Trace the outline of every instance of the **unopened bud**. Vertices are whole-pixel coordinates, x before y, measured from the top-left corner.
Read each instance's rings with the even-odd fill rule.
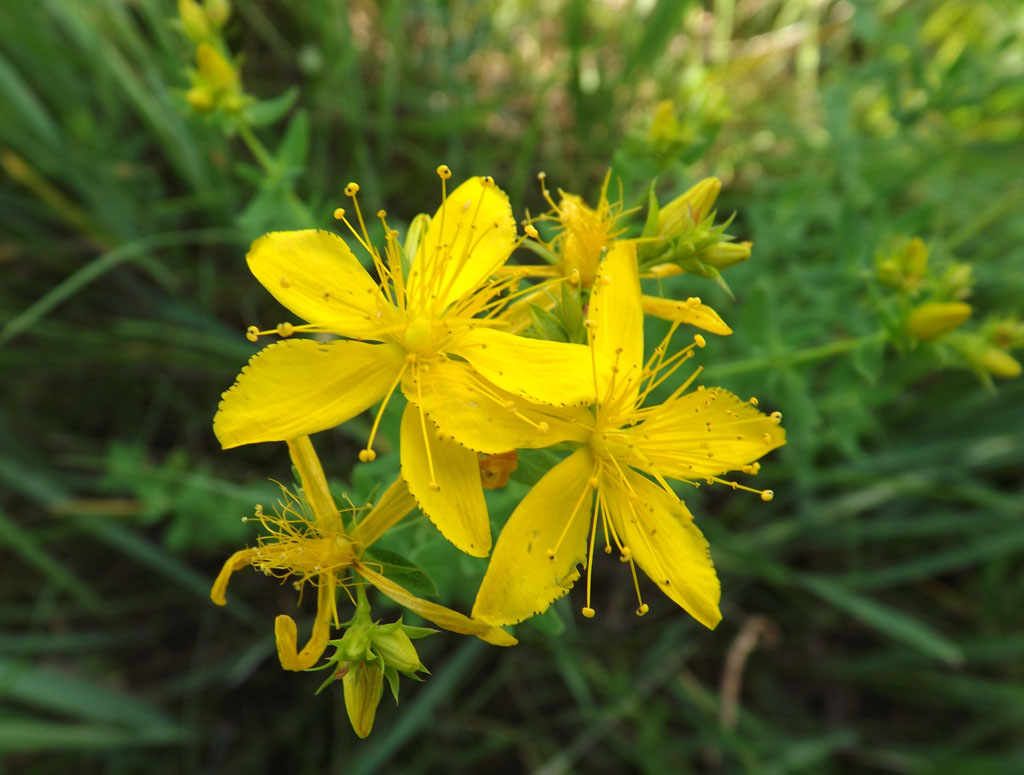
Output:
[[[1006,379],[1014,378],[1020,376],[1022,372],[1022,364],[1005,350],[995,346],[990,346],[978,354],[974,359],[976,365],[993,376]]]
[[[970,316],[972,309],[970,305],[963,302],[929,302],[918,307],[911,312],[907,321],[907,331],[916,339],[925,341],[934,339],[958,327]]]
[[[353,729],[359,738],[366,738],[372,730],[376,712],[382,695],[384,674],[381,669],[374,664],[362,662],[350,667],[343,679],[343,690],[346,709]]]
[[[204,5],[206,16],[210,23],[214,27],[218,29],[222,28],[229,18],[231,11],[230,3],[226,0],[205,0]]]
[[[178,12],[186,36],[195,43],[200,43],[208,39],[210,35],[210,28],[208,19],[206,14],[196,0],[178,0]]]
[[[187,102],[196,112],[208,112],[214,107],[214,97],[208,88],[202,85],[198,85],[188,90],[185,96]]]
[[[400,672],[411,673],[418,671],[423,668],[411,639],[399,626],[389,631],[382,628],[372,637],[374,649],[384,661],[385,666],[393,667]]]
[[[722,270],[747,260],[751,254],[752,242],[733,243],[729,242],[718,242],[700,253],[700,260],[707,265]]]
[[[208,43],[201,43],[197,49],[196,56],[197,68],[202,79],[209,84],[215,92],[222,93],[232,89],[237,84],[238,76],[236,69],[216,48]]]
[[[656,232],[659,237],[670,238],[684,232],[691,224],[699,222],[706,217],[711,210],[721,189],[721,181],[713,176],[702,180],[685,192],[660,208],[658,215]]]

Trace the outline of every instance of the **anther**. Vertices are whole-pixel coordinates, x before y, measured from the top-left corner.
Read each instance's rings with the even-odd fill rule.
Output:
[[[581,609],[582,615],[587,618],[594,618],[596,612],[592,607],[586,606]]]
[[[386,210],[382,209],[380,209],[377,213],[377,218],[382,219],[386,218],[387,214]]]
[[[290,284],[286,277],[281,277],[279,280],[280,285],[284,288],[289,288]]]
[[[442,164],[436,168],[436,172],[442,180],[449,180],[452,176],[452,172],[450,168],[446,165]]]
[[[621,549],[620,562],[629,562],[632,558],[632,552],[629,546],[623,546]]]
[[[554,560],[556,556],[555,552],[551,549],[546,550],[547,557],[548,555],[549,560]]]
[[[482,177],[481,182],[483,186],[488,187],[494,184],[494,181],[493,177],[488,175]]]
[[[333,216],[336,220],[340,220],[344,219],[346,212],[344,208],[338,207],[333,212]]]
[[[528,224],[524,227],[524,231],[526,235],[534,239],[539,239],[539,232],[532,224]]]
[[[366,463],[374,461],[376,459],[376,455],[375,451],[369,448],[359,450],[358,458],[361,462]]]
[[[248,340],[252,342],[257,342],[259,335],[259,331],[258,327],[254,326],[249,326],[246,331],[245,335]]]
[[[771,444],[772,442],[772,435],[767,432],[763,434],[762,438],[764,443],[767,444]]]
[[[541,434],[545,434],[549,432],[550,428],[549,424],[544,421],[540,421],[537,426],[538,430]]]
[[[288,338],[294,334],[294,326],[289,322],[283,322],[278,324],[276,331],[279,336],[283,338]]]
[[[537,175],[538,180],[543,181],[546,179],[546,172],[542,171],[539,171]]]
[[[782,419],[782,415],[780,411],[773,411],[769,416],[771,420],[774,424],[779,424]]]
[[[593,476],[588,479],[588,486],[593,489],[597,489],[599,485],[599,480],[597,476]]]
[[[358,192],[359,192],[360,188],[358,184],[354,182],[349,182],[346,186],[344,190],[345,195],[349,197],[355,197]]]
[[[637,608],[635,612],[638,617],[644,616],[649,610],[648,604],[644,603]]]
[[[748,400],[751,405],[756,407],[759,403],[757,398],[753,396],[751,396]]]
[[[774,496],[774,492],[769,489],[761,491],[760,496],[763,501],[768,502],[772,500]]]
[[[694,334],[694,341],[697,346],[703,349],[706,345],[706,341],[704,337],[699,334]]]

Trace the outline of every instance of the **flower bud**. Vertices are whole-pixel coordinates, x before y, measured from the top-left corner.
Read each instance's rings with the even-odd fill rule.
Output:
[[[911,311],[907,321],[907,329],[911,336],[919,340],[925,341],[934,339],[958,327],[970,316],[972,309],[970,305],[963,302],[928,302]]]
[[[973,359],[976,366],[995,377],[1008,379],[1020,376],[1022,372],[1022,364],[1006,351],[996,346],[990,346],[982,351]]]
[[[721,181],[713,176],[699,182],[682,194],[659,209],[656,232],[659,237],[668,238],[684,233],[689,226],[706,218],[714,204],[721,189]]]
[[[366,738],[372,730],[376,712],[383,692],[383,671],[375,664],[363,662],[351,666],[343,679],[343,686],[345,705],[353,729],[359,738]]]
[[[214,105],[214,97],[207,86],[200,84],[188,90],[185,96],[186,102],[196,111],[201,113],[210,111]]]
[[[200,76],[211,88],[215,93],[223,93],[235,87],[238,82],[238,75],[235,68],[214,46],[204,42],[199,45],[196,52],[197,68]]]
[[[728,242],[720,242],[711,246],[700,254],[701,261],[707,265],[722,270],[742,262],[750,258],[752,246],[751,242],[732,243]]]
[[[206,14],[196,0],[178,0],[178,13],[186,35],[193,43],[200,43],[210,38],[210,28],[208,19]]]
[[[423,669],[416,650],[409,636],[403,630],[399,624],[396,628],[390,629],[386,626],[378,628],[377,632],[372,636],[373,648],[382,659],[386,667],[393,667],[400,672],[407,673],[412,673]]]
[[[222,28],[229,18],[231,11],[230,3],[226,0],[205,0],[204,4],[204,8],[206,16],[212,26],[218,29]]]

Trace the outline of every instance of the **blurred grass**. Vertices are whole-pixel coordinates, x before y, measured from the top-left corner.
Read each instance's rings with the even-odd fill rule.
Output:
[[[184,110],[188,43],[171,27],[172,2],[8,3],[0,30],[0,376],[0,537],[6,562],[0,599],[0,745],[6,770],[20,772],[483,771],[1007,773],[1024,770],[1024,582],[1023,387],[1018,379],[987,390],[934,347],[903,353],[882,347],[870,278],[875,250],[893,235],[921,235],[936,260],[972,263],[976,315],[1021,313],[1024,284],[1023,20],[1016,2],[853,3],[768,0],[757,2],[501,3],[237,3],[227,40],[242,55],[245,89],[265,99],[299,91],[283,122],[256,130],[273,155],[274,175],[260,173],[241,142]],[[440,634],[421,643],[429,681],[404,687],[401,709],[383,702],[373,738],[355,741],[338,695],[311,696],[319,678],[280,672],[272,640],[272,616],[295,605],[291,594],[253,573],[237,577],[224,611],[205,598],[220,561],[251,535],[239,520],[290,476],[279,450],[259,446],[220,453],[209,427],[218,397],[253,349],[241,331],[282,318],[242,261],[248,241],[270,227],[299,227],[307,216],[324,227],[350,178],[401,222],[438,202],[434,167],[443,160],[460,174],[494,174],[519,212],[544,210],[533,175],[594,200],[607,165],[613,162],[631,204],[654,174],[669,194],[710,173],[726,182],[718,211],[738,213],[730,233],[755,242],[754,259],[727,274],[737,300],[686,276],[680,288],[712,301],[737,332],[702,351],[707,377],[784,413],[790,443],[765,462],[760,484],[776,491],[772,504],[705,487],[688,498],[711,542],[723,583],[724,624],[708,634],[659,599],[643,622],[632,618],[628,579],[598,564],[599,618],[580,623],[568,601],[520,632],[521,646],[502,652]],[[445,561],[437,586],[467,609],[482,564],[453,554],[424,523],[406,523],[392,539],[414,559]],[[336,488],[362,498],[397,465],[393,454],[353,471],[358,427],[317,437]],[[497,524],[520,491],[513,488],[491,499]],[[672,121],[651,129],[661,99],[673,99]],[[739,696],[724,690],[723,673],[739,680]]]

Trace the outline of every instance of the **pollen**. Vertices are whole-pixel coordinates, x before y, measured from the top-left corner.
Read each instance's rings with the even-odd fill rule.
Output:
[[[436,170],[437,175],[443,180],[449,180],[452,176],[452,172],[450,168],[446,165],[442,164],[437,167]]]

